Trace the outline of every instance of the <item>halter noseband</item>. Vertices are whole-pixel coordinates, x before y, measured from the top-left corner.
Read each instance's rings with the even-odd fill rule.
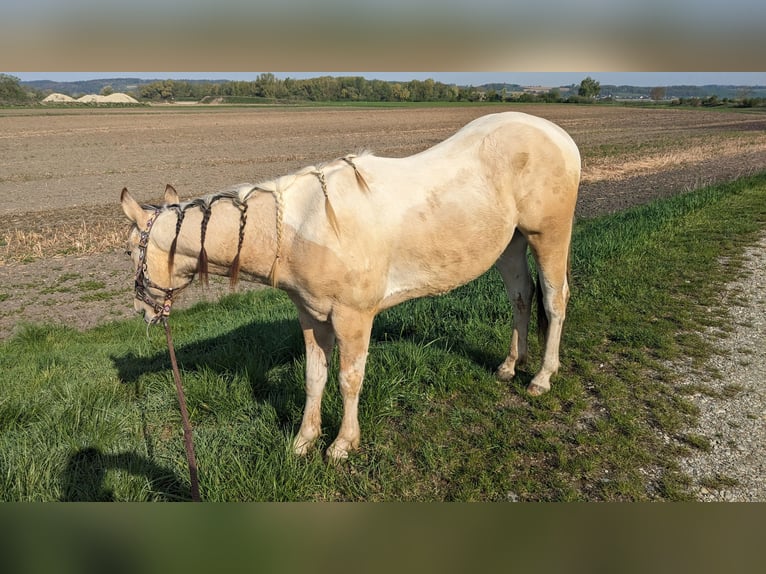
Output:
[[[138,245],[138,265],[135,277],[135,298],[150,306],[154,310],[155,315],[149,323],[152,324],[166,320],[170,313],[175,293],[186,287],[189,283],[181,287],[175,288],[168,288],[160,286],[150,280],[148,276],[148,271],[146,259],[146,255],[150,231],[160,212],[160,209],[155,209],[153,213],[149,218],[146,225],[146,229],[140,232],[140,237]],[[164,294],[164,302],[161,304],[154,299],[147,291],[147,289],[154,289]]]

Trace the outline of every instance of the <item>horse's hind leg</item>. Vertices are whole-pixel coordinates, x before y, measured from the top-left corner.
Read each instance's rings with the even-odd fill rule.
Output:
[[[504,282],[508,295],[513,307],[513,324],[509,354],[505,360],[498,368],[496,374],[500,380],[511,380],[515,375],[516,367],[525,363],[527,359],[528,345],[528,330],[533,292],[533,284],[527,261],[527,240],[517,229],[510,243],[499,259],[496,264]]]
[[[542,293],[543,303],[548,325],[545,335],[544,355],[541,368],[526,390],[533,395],[540,395],[550,390],[550,379],[559,369],[559,348],[569,295],[568,275],[569,255],[571,236],[571,224],[557,229],[550,229],[538,234],[532,234],[527,238],[536,260],[538,269],[538,280]],[[542,320],[544,325],[545,318],[538,318],[538,323]]]

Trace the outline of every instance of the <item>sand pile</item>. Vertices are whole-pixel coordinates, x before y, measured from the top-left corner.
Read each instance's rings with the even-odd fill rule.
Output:
[[[122,93],[114,93],[107,96],[93,95],[85,95],[75,101],[83,103],[111,103],[134,104],[138,104],[139,102],[129,95]]]
[[[52,93],[41,101],[44,103],[72,103],[77,101],[71,97],[64,94],[56,93]]]
[[[84,103],[88,104],[92,103],[101,104],[107,103],[128,104],[138,104],[139,102],[132,97],[124,93],[115,93],[105,96],[91,94],[83,96],[77,99],[71,97],[64,94],[56,93],[52,93],[41,101],[44,103]]]

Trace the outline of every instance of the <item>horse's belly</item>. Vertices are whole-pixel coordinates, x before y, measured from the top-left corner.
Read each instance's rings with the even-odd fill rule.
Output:
[[[495,263],[511,240],[514,228],[511,221],[486,221],[480,226],[460,222],[450,226],[445,226],[431,232],[410,233],[406,242],[400,243],[392,254],[386,286],[386,307],[411,298],[445,293],[478,277]]]

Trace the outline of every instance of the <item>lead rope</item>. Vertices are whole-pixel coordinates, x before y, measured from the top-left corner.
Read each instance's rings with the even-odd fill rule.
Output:
[[[179,370],[176,358],[169,322],[166,316],[162,318],[165,329],[167,342],[177,394],[178,401],[181,412],[184,437],[184,442],[190,478],[192,502],[201,502],[199,486],[197,464],[194,450],[192,430],[190,422],[184,394]]]

